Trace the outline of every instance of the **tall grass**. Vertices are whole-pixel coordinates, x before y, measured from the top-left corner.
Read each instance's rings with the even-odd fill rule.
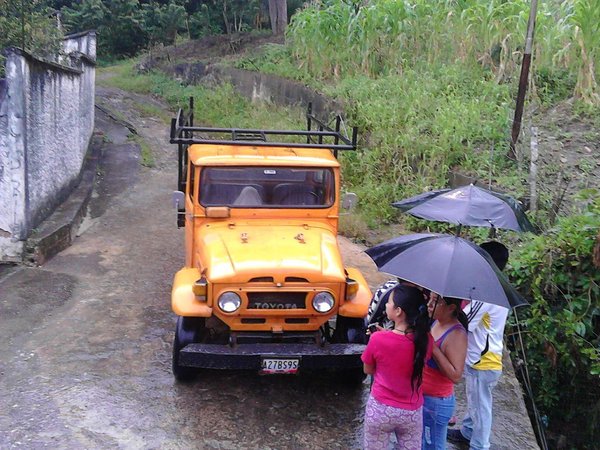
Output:
[[[451,64],[457,61],[486,67],[493,73],[497,82],[514,78],[522,55],[529,13],[530,2],[522,0],[442,0],[435,2],[428,0],[378,0],[359,8],[345,2],[313,3],[294,16],[288,32],[288,40],[294,56],[311,75],[319,79],[334,79],[361,74],[372,78],[401,73],[407,68],[423,62],[430,64]],[[535,45],[535,64],[539,67],[573,67],[574,63],[580,65],[580,76],[576,92],[584,101],[597,103],[598,87],[594,78],[598,69],[596,59],[600,41],[600,3],[596,0],[551,0],[538,3]]]
[[[583,99],[588,104],[600,105],[600,98],[598,86],[595,75],[598,67],[598,63],[597,59],[600,55],[600,2],[597,0],[579,0],[575,3],[571,22],[575,25],[575,35],[578,53],[579,68],[577,80],[577,84],[575,88],[576,95]]]
[[[329,94],[352,100],[350,109],[346,111],[351,122],[365,132],[360,143],[362,150],[357,153],[344,153],[342,157],[344,181],[348,188],[358,192],[362,212],[370,226],[395,220],[396,212],[391,206],[391,202],[426,190],[444,186],[450,169],[460,166],[463,171],[487,181],[490,172],[489,151],[492,146],[497,147],[493,173],[495,183],[501,182],[500,174],[515,173],[514,169],[507,170],[506,164],[500,157],[509,125],[511,98],[507,86],[487,82],[480,71],[455,65],[433,69],[424,64],[420,67],[406,69],[402,77],[392,75],[373,80],[363,77],[344,78],[337,86],[329,89]]]

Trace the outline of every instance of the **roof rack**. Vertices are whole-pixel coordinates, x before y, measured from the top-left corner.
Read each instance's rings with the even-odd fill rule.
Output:
[[[356,150],[357,144],[357,127],[352,127],[352,137],[342,134],[341,130],[343,123],[341,116],[337,115],[335,119],[335,128],[330,127],[312,114],[312,103],[309,103],[306,116],[307,122],[307,130],[270,130],[204,127],[197,127],[193,125],[193,97],[189,98],[189,111],[185,112],[180,108],[176,117],[171,120],[170,143],[183,145],[200,144],[213,144],[259,146],[280,146],[296,148],[330,149],[336,157],[339,150]],[[299,138],[294,142],[270,141],[269,138],[275,136],[293,136],[306,138],[306,142],[301,142]],[[195,137],[194,133],[202,133],[204,137]],[[313,123],[316,125],[316,129],[312,129]],[[330,139],[334,142],[325,142]],[[226,136],[220,138],[216,135]]]
[[[213,144],[264,147],[278,146],[292,148],[325,149],[331,150],[336,158],[339,150],[357,150],[357,127],[352,127],[352,138],[341,132],[342,126],[346,129],[340,114],[335,117],[335,128],[330,127],[312,114],[312,103],[308,103],[308,109],[306,114],[307,130],[271,130],[201,127],[194,126],[194,98],[189,97],[189,111],[179,110],[176,117],[171,119],[170,143],[178,144],[178,189],[184,192],[186,180],[186,165],[188,146],[194,144]],[[269,141],[269,137],[275,136],[299,137],[294,142]],[[195,133],[201,133],[204,137],[194,137]],[[307,138],[305,142],[298,142],[303,137]],[[312,130],[314,124],[316,129]]]

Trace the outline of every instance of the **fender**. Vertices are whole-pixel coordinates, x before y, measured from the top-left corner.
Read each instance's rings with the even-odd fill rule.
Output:
[[[372,296],[369,286],[361,272],[355,268],[347,268],[348,276],[353,279],[359,284],[359,288],[357,294],[352,300],[343,302],[339,309],[339,315],[347,317],[358,318],[362,318],[366,317]]]
[[[192,289],[192,284],[201,277],[200,272],[197,268],[183,268],[176,273],[174,278],[171,299],[172,309],[178,316],[199,317],[210,317],[212,314],[212,308],[205,302],[197,301]]]

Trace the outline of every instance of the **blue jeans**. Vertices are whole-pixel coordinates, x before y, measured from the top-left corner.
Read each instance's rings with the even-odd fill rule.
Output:
[[[455,395],[447,397],[436,397],[424,396],[423,415],[423,431],[422,450],[446,450],[446,443],[448,423],[453,413],[455,404]]]
[[[467,396],[467,413],[464,417],[461,428],[461,432],[463,436],[470,440],[470,449],[475,450],[486,450],[490,448],[490,440],[492,421],[492,392],[498,381],[502,372],[499,370],[477,370],[470,367],[465,367],[466,392]]]

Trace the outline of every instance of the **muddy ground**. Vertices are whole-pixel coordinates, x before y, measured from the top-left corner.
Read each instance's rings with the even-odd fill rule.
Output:
[[[583,204],[577,200],[577,194],[582,190],[591,188],[600,189],[600,124],[577,113],[573,99],[569,99],[545,111],[540,111],[529,121],[530,127],[525,129],[523,140],[529,142],[531,138],[531,125],[538,128],[539,153],[540,165],[539,171],[540,201],[550,203],[559,214],[568,214],[577,211]]]
[[[97,103],[117,117],[127,117],[132,126],[153,151],[155,167],[140,166],[140,147],[131,140],[130,131],[97,110],[96,129],[105,134],[105,151],[89,212],[74,244],[41,267],[18,268],[0,278],[0,448],[65,449],[79,448],[168,449],[210,448],[215,449],[360,449],[363,411],[369,390],[368,382],[357,388],[344,387],[330,377],[261,377],[254,373],[205,371],[193,384],[177,384],[170,373],[171,353],[175,317],[170,308],[170,288],[173,274],[183,263],[183,231],[177,229],[169,198],[176,185],[176,149],[167,143],[168,126],[164,119],[141,115],[139,105],[149,103],[167,109],[157,100],[98,86]],[[515,378],[509,366],[496,392],[497,411],[492,449],[525,449],[537,447]],[[360,267],[373,287],[384,279],[357,245],[341,237],[340,243],[345,259]],[[459,411],[464,410],[464,392],[458,387]]]

